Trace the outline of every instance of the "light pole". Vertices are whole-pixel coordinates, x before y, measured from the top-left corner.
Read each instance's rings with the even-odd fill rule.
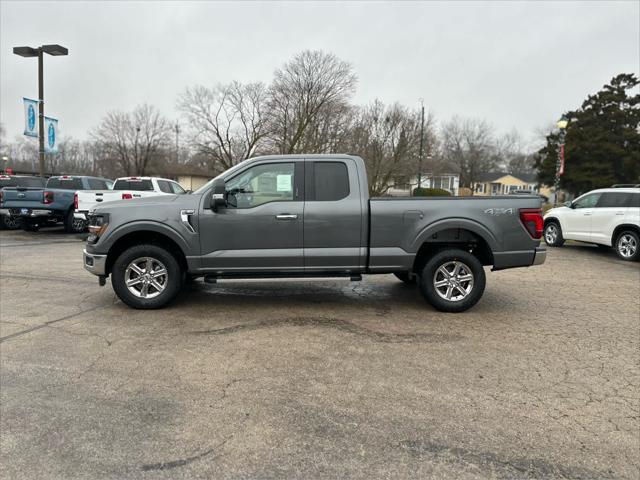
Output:
[[[38,78],[39,112],[38,132],[39,140],[39,170],[40,176],[44,176],[45,172],[44,120],[44,97],[43,74],[43,57],[44,53],[54,56],[63,56],[68,55],[68,49],[60,45],[54,44],[50,45],[45,45],[35,48],[24,46],[13,48],[13,53],[23,57],[38,57]]]
[[[564,163],[565,159],[564,157],[565,143],[566,129],[569,122],[566,116],[562,115],[561,119],[557,121],[557,126],[559,130],[559,139],[558,152],[556,164],[555,180],[554,184],[555,202],[557,205],[558,201],[558,194],[560,179],[564,172]]]
[[[420,189],[422,180],[421,174],[423,158],[424,129],[424,114],[425,112],[423,99],[419,99],[421,100],[421,118],[420,137],[419,158],[418,173],[418,177],[417,188]]]
[[[177,121],[175,125],[176,143],[176,164],[179,163],[179,137],[180,129],[179,124]]]

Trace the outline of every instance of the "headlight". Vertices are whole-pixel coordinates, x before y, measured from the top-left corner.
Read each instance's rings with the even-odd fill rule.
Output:
[[[109,222],[108,214],[95,214],[89,216],[89,222],[88,229],[90,233],[88,240],[90,242],[95,242],[106,230],[108,226]]]

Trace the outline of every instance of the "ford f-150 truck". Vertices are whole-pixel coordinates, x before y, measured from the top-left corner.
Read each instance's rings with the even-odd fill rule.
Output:
[[[393,274],[406,283],[417,283],[424,297],[438,310],[453,312],[465,311],[479,300],[485,288],[485,265],[495,270],[536,265],[544,263],[546,252],[540,245],[543,227],[540,198],[536,196],[395,198],[369,198],[365,162],[356,155],[281,155],[249,159],[229,169],[190,195],[160,196],[122,202],[104,203],[89,214],[89,235],[84,253],[84,266],[104,285],[108,276],[116,293],[123,302],[134,308],[160,308],[176,297],[184,281],[203,276],[211,283],[223,278],[306,277],[343,277],[360,280],[362,274]]]
[[[183,194],[187,192],[175,181],[168,179],[153,177],[123,177],[115,180],[112,189],[108,190],[98,190],[78,191],[76,195],[75,217],[80,219],[86,222],[88,211],[94,207],[104,202],[133,199],[147,197],[156,195],[177,194]]]
[[[75,192],[79,190],[98,189],[107,188],[111,180],[96,177],[64,175],[49,177],[44,188],[31,188],[24,190],[13,187],[4,188],[1,208],[7,210],[10,215],[20,217],[23,229],[32,231],[37,230],[42,226],[52,223],[63,222],[66,231],[74,233],[83,232],[86,228],[86,222],[74,218],[74,202]]]
[[[20,228],[21,224],[21,218],[17,215],[12,215],[10,210],[6,208],[1,208],[4,202],[4,198],[3,189],[7,187],[15,187],[17,191],[24,192],[30,189],[41,189],[46,184],[46,179],[38,176],[16,175],[10,175],[2,174],[0,178],[0,228],[12,230]]]

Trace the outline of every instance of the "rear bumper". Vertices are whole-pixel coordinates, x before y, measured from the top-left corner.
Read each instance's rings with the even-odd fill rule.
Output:
[[[106,265],[107,255],[101,255],[88,253],[86,249],[83,252],[83,260],[84,268],[91,273],[98,276],[106,276]]]
[[[10,216],[11,214],[10,210],[5,208],[0,208],[0,215],[6,216]]]
[[[543,247],[537,247],[533,250],[498,252],[494,252],[494,265],[493,270],[501,270],[510,268],[525,267],[539,265],[545,262],[546,258],[546,249]]]
[[[88,211],[76,211],[78,212],[74,212],[74,218],[76,218],[81,219],[86,221],[89,218],[87,217]]]
[[[542,247],[537,247],[535,251],[535,255],[534,260],[532,264],[534,266],[543,264],[546,260],[546,249]]]

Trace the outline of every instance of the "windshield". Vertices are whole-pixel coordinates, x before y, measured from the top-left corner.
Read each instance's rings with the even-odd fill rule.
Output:
[[[246,160],[238,164],[223,172],[193,192],[193,194],[201,194],[208,190],[212,185],[215,180],[224,176],[231,174],[244,166],[244,163],[248,161]]]

